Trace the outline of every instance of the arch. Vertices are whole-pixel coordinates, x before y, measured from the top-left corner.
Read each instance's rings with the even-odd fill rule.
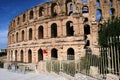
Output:
[[[12,38],[11,41],[14,42],[14,34],[12,34]]]
[[[97,9],[96,12],[96,19],[97,21],[101,21],[102,17],[102,13],[101,9]]]
[[[88,22],[88,18],[86,16],[84,19],[84,23],[87,22]]]
[[[96,7],[99,8],[100,8],[100,0],[96,0]]]
[[[110,15],[114,15],[115,14],[115,10],[116,9],[112,8],[110,10]]]
[[[32,40],[32,36],[33,32],[32,34],[32,28],[30,28],[29,31],[29,40]]]
[[[20,61],[23,62],[24,62],[24,57],[23,52],[24,54],[23,50],[21,50],[20,55]]]
[[[58,57],[58,50],[55,48],[54,47],[51,51],[51,58],[52,60],[56,60]]]
[[[83,6],[82,9],[82,13],[89,13],[89,9],[88,6]]]
[[[16,62],[17,60],[17,50],[15,50],[15,55],[14,56]]]
[[[65,7],[66,5],[66,15],[69,15],[70,12],[68,11],[73,11],[73,5],[71,4],[72,0],[66,0]]]
[[[110,0],[110,5],[112,8],[113,4],[113,0]]]
[[[18,42],[18,31],[16,34],[16,42]]]
[[[69,48],[67,51],[67,60],[74,60],[74,49],[73,48]]]
[[[24,14],[23,14],[23,21],[24,23],[26,19],[26,15]]]
[[[39,10],[39,17],[43,16],[43,12],[44,8],[42,7],[40,7]]]
[[[40,26],[38,29],[38,39],[43,39],[43,34],[44,36],[43,32],[44,34],[43,27],[44,26]]]
[[[25,33],[24,35],[24,30],[22,30],[22,37],[21,35],[22,41],[24,41],[24,37]]]
[[[82,0],[82,3],[85,4],[87,3],[87,0]]]
[[[42,49],[39,49],[38,52],[38,61],[43,60],[43,53]]]
[[[17,24],[21,23],[20,22],[20,18],[18,16],[17,20]]]
[[[57,15],[57,11],[58,7],[57,9],[57,3],[53,3],[51,6],[51,11],[52,17],[58,16]]]
[[[34,14],[32,9],[29,14],[29,19],[33,19]]]
[[[66,32],[67,36],[73,36],[74,34],[73,26],[73,22],[72,21],[68,21],[66,24]]]
[[[73,11],[70,11],[69,14],[69,16],[72,16],[73,15]]]
[[[12,62],[13,60],[13,51],[11,49],[11,53],[10,58]]]
[[[55,23],[54,22],[51,26],[51,38],[56,38],[57,36],[57,24]]]
[[[32,52],[29,48],[28,53],[28,63],[32,63]]]
[[[84,24],[84,35],[86,35],[90,34],[90,27],[87,23],[85,26]]]

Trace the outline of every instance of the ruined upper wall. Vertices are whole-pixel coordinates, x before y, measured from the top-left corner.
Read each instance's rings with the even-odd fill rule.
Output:
[[[82,17],[88,18],[89,22],[96,21],[100,21],[98,22],[102,21],[101,22],[108,19],[111,15],[120,16],[120,8],[119,10],[120,4],[120,0],[85,0],[88,2],[84,3],[83,4],[82,0],[52,0],[51,2],[47,2],[36,6],[24,12],[13,19],[10,24],[9,31],[14,30],[16,28],[26,24],[29,22],[37,21],[40,20],[38,21],[45,19],[49,19],[62,16],[68,16],[79,15],[79,17],[84,16]],[[101,17],[99,17],[99,20],[96,19],[97,13],[98,12],[99,12]]]

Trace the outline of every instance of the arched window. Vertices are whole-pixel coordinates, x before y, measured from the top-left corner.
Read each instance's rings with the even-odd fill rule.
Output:
[[[73,6],[74,5],[70,4],[70,11],[73,11]]]
[[[53,17],[57,16],[57,10],[58,8],[56,3],[53,3],[51,6],[51,13]]]
[[[39,49],[38,52],[38,61],[43,60],[43,53],[42,49]]]
[[[110,0],[110,5],[112,8],[113,4],[113,0]]]
[[[87,23],[85,26],[84,24],[84,34],[86,35],[90,34],[90,27]]]
[[[69,48],[67,51],[67,60],[74,60],[74,49],[73,48]]]
[[[57,49],[53,48],[51,51],[51,59],[53,60],[57,60],[58,56],[58,54]]]
[[[11,40],[14,44],[14,34],[12,34],[12,38]]]
[[[39,10],[39,17],[43,16],[43,12],[44,8],[42,7],[40,7]]]
[[[24,61],[23,50],[21,50],[20,57],[20,61],[23,62]]]
[[[30,50],[28,50],[28,63],[32,63],[32,51]]]
[[[18,25],[20,22],[20,18],[18,16],[17,23]]]
[[[82,13],[89,13],[89,9],[88,6],[83,6],[82,9]]]
[[[69,16],[72,16],[73,15],[73,11],[70,11],[69,14]]]
[[[100,0],[96,0],[96,7],[99,8],[100,8]]]
[[[66,24],[66,32],[67,36],[73,36],[74,34],[73,26],[73,22],[72,21],[68,21]]]
[[[43,26],[40,26],[38,29],[38,39],[43,39]]]
[[[33,19],[34,14],[33,11],[34,10],[31,10],[29,15],[29,19]]]
[[[32,40],[32,28],[30,28],[29,31],[29,40]]]
[[[23,14],[23,21],[24,23],[26,19],[26,15],[24,14]]]
[[[57,37],[57,24],[55,23],[54,22],[51,26],[51,38],[53,38]]]
[[[114,15],[115,14],[115,10],[116,9],[112,8],[110,10],[110,15]]]
[[[101,21],[102,17],[102,13],[101,9],[97,9],[96,12],[96,19],[97,21]]]
[[[22,32],[22,36],[21,37],[23,42],[24,40],[24,29]]]
[[[15,56],[14,57],[16,62],[17,60],[17,50],[15,50]]]
[[[18,42],[18,31],[16,34],[16,42]]]

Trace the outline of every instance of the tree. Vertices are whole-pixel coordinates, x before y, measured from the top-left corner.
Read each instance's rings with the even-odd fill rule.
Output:
[[[108,39],[111,37],[119,36],[120,34],[120,17],[113,17],[111,18],[106,22],[103,24],[100,30],[99,35],[99,40],[98,41],[100,46],[104,47],[108,47]]]

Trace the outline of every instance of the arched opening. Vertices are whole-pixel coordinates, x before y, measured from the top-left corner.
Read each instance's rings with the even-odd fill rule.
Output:
[[[73,6],[74,5],[70,4],[70,11],[73,11]]]
[[[24,14],[23,14],[23,21],[24,23],[26,19],[26,15]]]
[[[69,15],[70,17],[70,12],[73,12],[73,9],[72,0],[66,0],[66,5],[65,3],[66,7],[66,15]]]
[[[110,0],[110,5],[112,8],[113,4],[113,0]]]
[[[21,50],[20,57],[20,61],[23,62],[24,62],[23,50]]]
[[[51,59],[53,60],[57,60],[58,56],[58,54],[57,49],[53,48],[51,51]]]
[[[17,62],[17,50],[15,50],[15,56],[12,57],[14,57],[16,62]]]
[[[89,35],[90,33],[90,27],[87,23],[85,26],[84,24],[84,35]]]
[[[13,61],[13,51],[11,51],[10,60]]]
[[[73,36],[74,34],[73,26],[73,22],[72,21],[68,21],[66,24],[66,32],[67,36]]]
[[[43,53],[42,49],[39,49],[38,52],[38,61],[44,60],[43,59]]]
[[[43,39],[43,26],[40,26],[38,29],[38,39]]]
[[[24,41],[24,29],[22,32],[22,41]]]
[[[82,0],[83,5],[84,4],[87,4],[87,0]]]
[[[110,15],[114,15],[115,14],[115,10],[116,9],[112,8],[110,10]]]
[[[96,7],[99,8],[100,8],[100,0],[96,0]]]
[[[69,16],[72,16],[73,15],[73,11],[70,11],[69,14]]]
[[[12,38],[11,40],[14,44],[14,34],[12,34]]]
[[[30,28],[29,31],[29,40],[32,40],[32,28]]]
[[[31,10],[29,15],[29,19],[33,19],[34,14],[33,11],[34,10]]]
[[[88,22],[88,18],[86,16],[84,19],[84,23],[87,22]]]
[[[96,12],[96,19],[97,21],[101,21],[102,17],[102,13],[101,9],[97,9]]]
[[[18,42],[18,31],[16,34],[16,42]]]
[[[39,17],[43,16],[43,13],[44,9],[45,8],[41,7],[39,9]]]
[[[32,63],[32,51],[30,50],[28,50],[28,63]]]
[[[17,23],[18,25],[20,22],[20,18],[18,16]]]
[[[83,5],[82,10],[83,15],[85,13],[89,13],[89,9],[88,6],[84,6]]]
[[[51,6],[51,11],[52,17],[58,16],[57,15],[57,10],[58,8],[57,3],[53,3]]]
[[[74,60],[74,49],[73,48],[69,48],[67,51],[67,60]]]
[[[57,36],[57,24],[55,23],[54,22],[51,26],[51,38],[56,38]]]

